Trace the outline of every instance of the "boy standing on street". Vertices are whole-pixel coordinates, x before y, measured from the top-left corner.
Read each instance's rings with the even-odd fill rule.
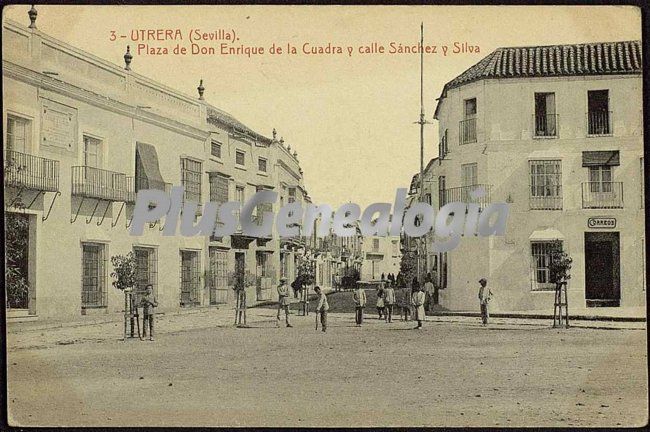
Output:
[[[488,304],[491,299],[493,295],[491,291],[487,286],[487,281],[485,278],[481,278],[479,281],[480,286],[478,296],[480,303],[481,314],[482,320],[483,325],[487,325],[489,317]]]
[[[360,284],[357,284],[354,292],[353,297],[355,304],[355,321],[357,326],[360,327],[362,323],[363,319],[363,309],[366,304],[366,296],[365,291]]]
[[[281,311],[283,308],[285,312],[286,326],[288,327],[292,327],[289,321],[289,306],[290,302],[289,297],[289,289],[287,285],[287,281],[286,277],[280,277],[280,283],[277,288],[278,296],[277,324],[279,328],[280,316]]]
[[[150,341],[154,341],[154,313],[153,309],[157,306],[157,300],[153,293],[153,285],[149,284],[145,287],[145,292],[141,300],[141,305],[143,309],[143,336],[145,336],[146,338],[147,324],[149,324],[149,329]]]
[[[422,322],[425,318],[425,311],[424,306],[425,298],[425,294],[419,286],[414,286],[414,291],[412,295],[412,303],[414,307],[415,313],[415,318],[418,324],[414,329],[422,329]]]
[[[327,296],[322,292],[320,287],[316,286],[314,289],[315,293],[319,296],[319,302],[316,309],[316,313],[320,314],[321,327],[323,332],[326,332],[327,326],[327,311],[329,310],[329,306]]]

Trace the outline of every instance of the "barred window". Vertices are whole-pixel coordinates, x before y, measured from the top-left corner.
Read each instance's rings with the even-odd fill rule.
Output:
[[[288,189],[288,203],[292,203],[296,201],[296,189],[295,187],[291,187],[289,188]]]
[[[552,282],[550,276],[550,271],[551,255],[553,251],[553,241],[536,241],[531,243],[532,268],[533,276],[533,290],[551,290],[555,288],[555,286]]]
[[[240,150],[236,151],[236,158],[235,160],[236,164],[241,165],[245,165],[245,153],[242,151],[238,151]]]
[[[530,201],[531,209],[562,209],[562,183],[561,160],[529,160],[530,176]]]
[[[379,239],[373,239],[373,251],[377,252],[379,249]]]
[[[82,308],[102,307],[106,307],[106,262],[105,245],[97,243],[82,243]]]
[[[146,285],[152,284],[154,294],[157,298],[158,293],[157,276],[157,256],[155,248],[141,247],[135,247],[133,248],[136,261],[136,296],[139,296],[145,293]],[[139,302],[139,298],[136,298],[136,302]]]
[[[221,150],[222,146],[221,143],[214,141],[212,141],[211,144],[211,155],[217,157],[217,158],[221,158]]]
[[[184,200],[201,203],[201,174],[202,162],[187,158],[181,158],[181,183],[184,187]]]
[[[264,158],[259,158],[258,161],[258,170],[261,172],[267,172],[267,160]]]

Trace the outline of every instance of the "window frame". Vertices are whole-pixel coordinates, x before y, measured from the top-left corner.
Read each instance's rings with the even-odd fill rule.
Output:
[[[184,188],[183,202],[188,201],[196,202],[201,206],[202,186],[202,161],[193,158],[185,157],[180,157],[181,179],[181,184]],[[189,169],[192,164],[194,169]],[[191,189],[187,187],[191,185]]]
[[[268,171],[268,159],[267,159],[263,157],[258,157],[258,172],[265,173],[269,172]],[[261,169],[262,167],[263,164],[264,169]]]
[[[246,156],[246,152],[242,150],[237,149],[235,152],[235,163],[237,166],[244,167],[245,165]],[[239,162],[238,157],[241,155],[242,160],[241,163]]]
[[[33,123],[32,119],[13,113],[7,113],[7,120],[5,125],[6,149],[9,151],[14,151],[26,154],[31,154],[32,144],[32,127]],[[16,131],[16,123],[21,123],[23,135],[22,140],[22,149],[17,149],[15,145],[15,132],[10,133],[10,129],[9,125],[10,121],[15,124],[11,127],[12,131]]]
[[[107,247],[106,243],[92,242],[81,242],[81,309],[105,308],[108,306],[107,297]],[[86,261],[88,259],[86,248],[97,248],[96,268],[90,269],[97,272],[95,275],[89,275],[85,272],[93,264]],[[99,299],[89,302],[88,298],[94,295]],[[88,282],[89,277],[96,279],[96,283]],[[92,252],[88,249],[88,253]]]
[[[215,140],[211,140],[210,147],[210,156],[214,158],[221,159],[222,159],[222,154],[223,146],[221,142]],[[218,154],[215,154],[214,150],[216,146],[217,149],[218,147]]]
[[[550,281],[550,262],[551,250],[550,246],[557,240],[549,239],[547,240],[531,240],[530,243],[531,274],[531,291],[536,292],[555,291],[555,284]],[[535,245],[540,249],[546,248],[546,250],[542,250],[542,253],[535,253]],[[564,240],[559,240],[561,243],[562,250],[564,250]],[[540,258],[543,258],[543,265],[540,266]],[[540,282],[540,275],[544,276]]]

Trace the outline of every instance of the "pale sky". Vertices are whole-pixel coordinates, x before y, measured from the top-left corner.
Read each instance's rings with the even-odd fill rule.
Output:
[[[425,128],[425,163],[437,154],[437,123],[432,119],[436,101],[445,83],[499,47],[628,40],[641,38],[640,11],[634,7],[570,6],[273,6],[38,6],[37,26],[41,31],[121,66],[126,45],[130,44],[134,55],[132,69],[189,95],[194,95],[200,78],[204,78],[205,96],[208,102],[228,112],[259,133],[270,137],[273,127],[298,152],[308,191],[315,203],[327,203],[334,207],[350,200],[364,207],[373,202],[393,202],[396,187],[408,187],[413,174],[419,171],[419,126],[413,123],[419,119],[419,55],[360,55],[356,50],[359,45],[376,42],[388,48],[390,41],[411,45],[419,42],[420,21],[425,25],[425,45],[438,45],[438,53],[424,56],[424,91],[426,119],[433,123]],[[288,42],[294,44],[300,53],[302,44],[353,46],[356,52],[351,56],[267,55],[249,58],[244,56],[164,56],[138,55],[134,50],[136,43],[127,39],[110,40],[110,30],[129,36],[132,29],[181,29],[183,40],[150,43],[171,49],[177,42],[189,47],[188,33],[192,28],[207,31],[235,29],[239,44],[268,47],[275,42],[284,48]],[[441,56],[441,45],[451,46],[455,42],[479,46],[480,52]],[[29,25],[27,4],[3,9],[7,18]]]

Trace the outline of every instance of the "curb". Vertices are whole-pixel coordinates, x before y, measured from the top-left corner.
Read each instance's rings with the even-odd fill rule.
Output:
[[[647,321],[646,317],[627,317],[605,316],[575,315],[569,315],[569,323],[571,320],[586,321],[598,321],[621,322],[645,322]],[[490,313],[490,317],[499,318],[530,319],[534,319],[553,320],[553,315],[549,314],[529,314],[507,313]],[[434,312],[431,316],[451,316],[474,317],[481,317],[480,313],[474,312],[462,312],[442,311],[440,312]]]

